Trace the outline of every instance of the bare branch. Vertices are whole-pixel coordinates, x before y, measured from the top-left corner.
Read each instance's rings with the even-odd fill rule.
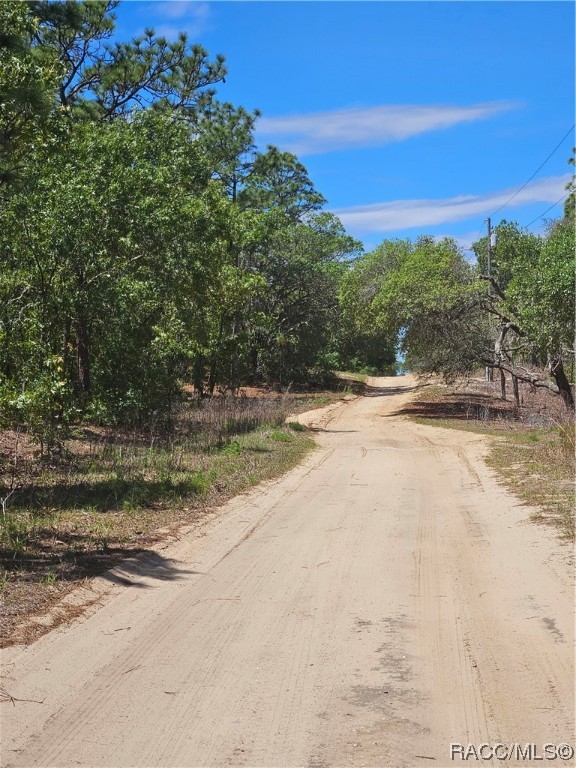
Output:
[[[484,275],[479,275],[478,278],[480,280],[484,280],[490,283],[495,292],[503,301],[507,298],[504,293],[496,281],[492,276]]]

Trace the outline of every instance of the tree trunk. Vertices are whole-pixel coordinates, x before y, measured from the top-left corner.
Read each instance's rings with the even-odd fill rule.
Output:
[[[518,378],[514,375],[512,375],[512,384],[516,407],[520,407],[521,403],[520,398],[519,387],[519,383]]]
[[[214,355],[211,360],[209,373],[208,384],[208,388],[210,395],[213,395],[216,386],[217,380],[217,374],[218,360],[216,355]]]
[[[256,383],[258,376],[258,363],[259,351],[257,347],[253,347],[250,352],[251,368],[251,372],[252,382]]]
[[[88,320],[84,308],[78,308],[77,315],[75,322],[77,363],[77,378],[79,390],[82,398],[91,390],[90,363]]]
[[[204,366],[202,357],[197,357],[194,362],[194,371],[193,375],[194,381],[193,381],[196,394],[201,398],[203,394],[204,372]]]
[[[500,374],[501,394],[501,398],[502,400],[506,400],[506,380],[504,371],[500,368]]]
[[[70,353],[73,348],[71,335],[72,333],[72,321],[68,315],[65,320],[62,341],[62,353],[63,367],[65,374],[73,379],[73,372],[71,375],[71,370],[73,367],[73,363],[70,359]]]
[[[550,371],[559,390],[559,392],[567,408],[574,411],[575,404],[572,389],[565,372],[562,359],[559,356],[550,360]]]

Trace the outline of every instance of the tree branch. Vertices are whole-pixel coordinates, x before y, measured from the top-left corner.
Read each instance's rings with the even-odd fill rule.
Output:
[[[504,293],[497,283],[495,279],[491,276],[485,275],[479,275],[478,278],[480,280],[484,280],[490,283],[495,292],[503,301],[507,298]]]

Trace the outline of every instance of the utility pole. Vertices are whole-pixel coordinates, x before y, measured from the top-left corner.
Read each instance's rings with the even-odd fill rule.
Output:
[[[492,237],[491,224],[491,220],[489,217],[487,220],[487,272],[489,278],[492,274],[491,263],[491,241]]]
[[[489,217],[487,220],[487,273],[488,277],[492,277],[491,250],[491,241],[492,237],[491,224],[491,220]],[[490,366],[486,366],[485,373],[485,378],[488,382],[493,380],[493,370]],[[488,291],[491,292],[491,284]]]

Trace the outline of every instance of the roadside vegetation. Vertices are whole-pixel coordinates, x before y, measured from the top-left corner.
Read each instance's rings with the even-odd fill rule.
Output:
[[[500,383],[483,381],[481,371],[476,378],[463,379],[451,386],[427,383],[421,383],[417,396],[404,411],[418,420],[432,425],[477,432],[491,437],[487,462],[504,484],[526,503],[537,510],[530,515],[533,521],[554,526],[562,539],[574,542],[576,500],[575,496],[576,454],[574,422],[558,399],[543,390],[525,385],[520,386],[521,406],[517,407],[513,401],[500,399]]]

